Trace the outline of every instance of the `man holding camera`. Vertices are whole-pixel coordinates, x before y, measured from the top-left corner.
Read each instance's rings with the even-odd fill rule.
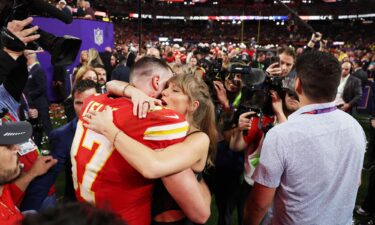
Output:
[[[2,84],[0,86],[0,109],[5,109],[7,112],[2,119],[3,122],[14,122],[19,121],[18,111],[23,90],[27,81],[28,75],[26,60],[24,56],[24,51],[19,45],[15,46],[11,40],[17,40],[16,43],[21,42],[23,46],[30,42],[37,40],[41,36],[33,33],[38,30],[37,26],[25,29],[33,20],[31,17],[21,21],[13,20],[7,24],[8,35],[2,32],[2,41],[3,47],[0,51],[0,75]],[[30,172],[35,167],[47,169],[42,173],[38,173],[37,176],[44,174],[48,169],[58,162],[50,156],[40,156],[40,154],[37,147],[30,138],[29,141],[21,145],[20,156],[20,160],[25,166],[24,170]],[[36,176],[35,175],[31,178],[26,176],[28,182],[23,191],[26,191],[25,195],[22,202],[24,209],[38,209],[46,198],[48,193],[48,188],[44,191],[40,190],[45,188],[37,180],[33,180]],[[21,177],[19,182],[26,178]],[[8,38],[10,33],[13,38]],[[27,185],[28,187],[26,192]]]
[[[230,137],[233,130],[232,126],[233,114],[234,113],[233,109],[239,106],[241,99],[241,93],[243,86],[242,76],[248,76],[246,74],[237,73],[229,70],[223,81],[214,81],[214,87],[216,91],[216,95],[219,103],[217,107],[219,107],[221,112],[219,116],[219,130],[221,138],[217,145],[217,154],[215,164],[215,170],[210,177],[208,177],[211,188],[215,196],[219,214],[218,223],[220,225],[227,225],[231,224],[233,211],[236,207],[239,214],[237,223],[242,224],[243,213],[243,198],[241,199],[244,163],[244,156],[242,152],[236,152],[231,149],[229,145],[230,141]],[[233,68],[236,65],[244,65],[242,64],[234,63],[229,67]]]

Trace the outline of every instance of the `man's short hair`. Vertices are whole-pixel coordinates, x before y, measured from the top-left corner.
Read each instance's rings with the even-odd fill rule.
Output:
[[[354,60],[353,64],[359,66],[357,67],[362,67],[363,65],[362,61],[358,59],[357,59],[355,60]]]
[[[98,84],[91,80],[79,80],[74,86],[72,92],[72,96],[74,100],[74,97],[75,93],[81,93],[85,91],[94,88],[92,89],[96,89]]]
[[[168,70],[172,71],[171,67],[164,61],[155,57],[153,57],[145,56],[138,60],[133,66],[130,72],[130,82],[133,82],[135,78],[136,79],[143,77],[151,76],[155,70],[161,69],[164,70]]]
[[[324,52],[318,51],[309,51],[304,53],[297,59],[296,66],[297,77],[301,79],[302,87],[303,91],[308,98],[317,102],[329,102],[334,100],[336,96],[337,92],[337,88],[340,82],[341,72],[341,67],[339,62],[332,54]]]
[[[92,63],[91,66],[92,68],[96,69],[97,68],[101,68],[105,70],[105,68],[103,64],[98,63],[94,62],[96,63]]]
[[[285,46],[282,46],[277,49],[277,53],[278,55],[285,54],[290,56],[294,58],[292,59],[296,59],[296,57],[295,50],[292,48],[288,46],[284,45]]]

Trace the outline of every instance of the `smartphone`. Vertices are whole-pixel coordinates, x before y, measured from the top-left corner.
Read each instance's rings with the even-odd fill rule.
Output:
[[[280,58],[277,56],[273,56],[271,59],[271,64],[276,63],[280,63]]]

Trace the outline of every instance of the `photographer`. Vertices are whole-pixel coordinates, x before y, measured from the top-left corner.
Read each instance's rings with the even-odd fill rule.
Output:
[[[267,77],[261,69],[251,69],[247,74],[243,75],[242,79],[245,85],[242,90],[240,101],[237,106],[236,112],[237,116],[233,116],[232,123],[236,123],[238,127],[230,130],[230,143],[229,147],[234,151],[239,152],[244,151],[244,177],[245,181],[241,185],[239,195],[239,209],[242,213],[244,207],[245,201],[254,183],[251,177],[259,161],[260,151],[263,141],[265,133],[274,126],[274,115],[279,123],[286,121],[287,116],[298,107],[298,101],[293,92],[288,90],[286,85],[291,85],[291,72],[294,65],[294,60],[295,56],[292,48],[284,47],[279,50],[279,60],[269,67]]]
[[[285,77],[289,75],[293,75],[291,73],[294,66],[295,61],[296,57],[295,53],[293,49],[287,46],[284,46],[277,49],[278,57],[277,62],[272,63],[266,70],[266,73],[271,76],[276,76]]]
[[[217,144],[217,152],[214,171],[209,171],[205,178],[215,196],[219,215],[218,224],[223,225],[227,225],[231,224],[233,211],[240,203],[240,195],[239,195],[241,186],[243,169],[243,154],[232,151],[229,147],[230,128],[224,129],[225,122],[231,120],[232,113],[232,109],[238,105],[241,92],[243,85],[241,78],[241,74],[233,74],[227,73],[221,81],[216,80],[212,81],[214,86],[214,90],[217,100],[216,104],[217,110],[217,118],[219,125],[219,141]],[[240,215],[239,220],[239,224],[242,224],[242,218]],[[244,210],[238,209],[239,214]],[[229,129],[229,131],[223,131]]]
[[[7,24],[8,34],[2,33],[2,41],[3,47],[0,51],[0,76],[2,79],[2,83],[0,86],[0,108],[5,109],[6,113],[2,119],[3,122],[8,121],[16,122],[20,120],[18,112],[23,89],[24,89],[28,78],[28,74],[25,57],[23,56],[24,50],[20,47],[19,42],[20,40],[24,45],[37,39],[41,36],[33,33],[39,29],[35,26],[30,28],[24,29],[26,26],[30,25],[33,19],[32,18],[28,18],[21,21],[13,20]],[[35,166],[48,167],[48,169],[57,162],[49,156],[39,156],[40,154],[38,149],[34,142],[30,139],[29,141],[21,146],[20,155],[20,160],[24,165],[24,171],[30,171]],[[23,200],[21,209],[33,209],[38,210],[41,206],[43,201],[47,199],[49,188],[46,188],[36,179],[32,181],[25,192],[25,196]],[[16,43],[12,42],[13,39]]]
[[[27,70],[26,59],[23,55],[23,51],[15,51],[8,48],[5,45],[0,51],[0,84],[2,84],[0,87],[0,96],[1,100],[0,106],[9,110],[9,112],[15,120],[18,120],[18,109],[23,90],[26,84],[28,76],[27,77],[28,71]],[[7,29],[15,36],[25,44],[33,41],[39,38],[39,34],[28,36],[38,30],[38,27],[36,26],[23,30],[23,28],[31,23],[33,19],[31,17],[21,21],[12,21],[8,23]]]

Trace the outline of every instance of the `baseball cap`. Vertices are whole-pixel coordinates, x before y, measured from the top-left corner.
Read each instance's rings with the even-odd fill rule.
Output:
[[[32,128],[30,123],[26,122],[5,122],[0,125],[0,145],[5,145],[18,144],[26,142],[30,137],[32,133]]]
[[[59,4],[63,4],[66,5],[67,4],[65,0],[60,0],[59,3]]]

